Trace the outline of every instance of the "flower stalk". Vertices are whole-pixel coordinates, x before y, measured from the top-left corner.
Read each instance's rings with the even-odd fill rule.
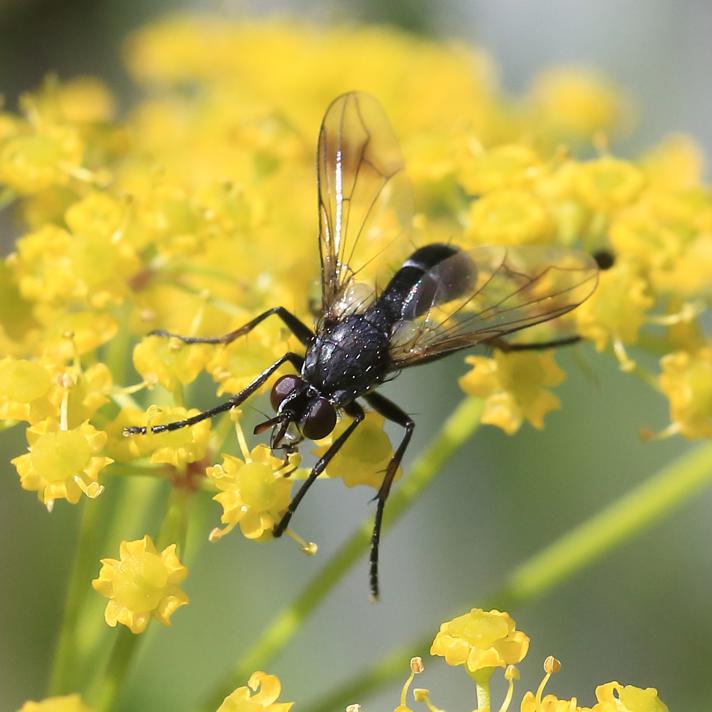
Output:
[[[95,534],[101,522],[102,506],[100,502],[88,500],[83,502],[80,526],[77,545],[65,603],[63,616],[50,674],[49,686],[49,694],[58,695],[73,691],[75,666],[74,662],[77,645],[78,624],[81,614],[83,604],[90,591],[89,583],[91,579],[96,560],[96,541]]]

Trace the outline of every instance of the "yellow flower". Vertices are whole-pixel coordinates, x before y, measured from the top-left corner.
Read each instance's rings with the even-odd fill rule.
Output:
[[[630,685],[624,686],[617,682],[610,682],[596,688],[597,703],[593,708],[593,712],[667,712],[668,708],[659,698],[656,689],[652,688],[643,689]]]
[[[214,348],[204,344],[185,344],[176,339],[171,339],[158,336],[147,336],[134,347],[133,356],[134,367],[145,380],[150,383],[159,383],[167,389],[173,391],[179,383],[185,385],[194,381],[206,365]]]
[[[444,656],[447,663],[454,666],[465,665],[470,674],[486,668],[501,667],[518,663],[526,656],[529,645],[529,638],[523,632],[516,630],[516,623],[507,613],[495,610],[487,611],[475,608],[468,613],[441,624],[440,629],[434,640],[430,650],[431,655]]]
[[[558,134],[559,138],[577,141],[590,141],[596,132],[613,130],[620,127],[628,108],[620,90],[606,79],[587,69],[562,67],[544,72],[537,76],[533,84],[529,99],[532,113],[538,123],[543,124],[551,133]]]
[[[93,77],[85,76],[74,78],[66,82],[61,83],[57,88],[57,97],[61,110],[64,119],[70,123],[85,124],[109,121],[115,113],[115,103],[112,94],[102,82]]]
[[[708,345],[691,353],[684,351],[675,352],[665,355],[660,361],[662,372],[659,379],[661,389],[670,401],[670,416],[674,429],[689,438],[712,437],[712,346]]]
[[[73,234],[56,226],[48,225],[25,236],[17,241],[17,253],[12,259],[22,294],[27,298],[39,301],[73,301],[84,302],[93,307],[100,308],[119,301],[127,294],[129,277],[137,270],[138,260],[133,249],[126,241],[113,239],[112,235],[89,231]]]
[[[690,188],[700,183],[704,170],[704,155],[702,149],[691,137],[681,134],[676,134],[666,137],[656,146],[641,157],[641,166],[645,172],[650,183],[658,187],[669,189],[681,189]]]
[[[48,124],[37,128],[28,126],[21,132],[0,144],[0,181],[19,193],[24,194],[36,193],[54,186],[64,185],[69,182],[71,172],[80,167],[84,148],[78,132],[74,127]]]
[[[124,438],[125,446],[114,442],[113,446],[117,454],[117,458],[123,460],[150,456],[150,462],[158,464],[166,464],[178,467],[204,459],[207,450],[211,426],[210,420],[206,419],[192,426],[160,433],[149,433]],[[182,407],[171,407],[161,408],[152,404],[143,415],[130,410],[124,416],[120,415],[111,428],[116,438],[119,425],[140,425],[150,427],[188,418],[199,413],[197,409],[188,410]]]
[[[43,329],[42,355],[49,360],[56,362],[64,362],[93,351],[114,338],[118,329],[116,321],[111,314],[90,310],[74,311],[61,307],[38,302],[36,306],[36,316]]]
[[[598,351],[603,350],[610,341],[619,341],[626,344],[636,343],[638,333],[645,320],[646,312],[653,306],[654,300],[649,292],[647,284],[633,265],[620,259],[611,269],[601,272],[597,289],[591,297],[573,312],[577,324],[578,332],[582,337],[592,340]]]
[[[91,712],[91,709],[83,703],[79,694],[70,694],[72,695],[50,697],[39,702],[29,701],[24,703],[18,712]]]
[[[37,337],[38,325],[33,310],[33,304],[21,295],[14,273],[6,260],[0,260],[0,353],[17,356],[26,355],[30,340]]]
[[[146,535],[142,539],[120,542],[120,559],[101,559],[102,566],[98,577],[91,582],[94,589],[109,599],[105,611],[105,622],[113,628],[119,623],[126,626],[135,634],[143,633],[152,617],[168,627],[172,615],[178,608],[188,603],[188,597],[178,586],[186,577],[188,570],[179,560],[176,554],[176,546],[172,544],[159,553],[150,536]]]
[[[376,412],[371,411],[366,414],[364,421],[359,425],[327,467],[327,475],[332,478],[341,478],[346,486],[368,485],[377,489],[380,485],[386,468],[393,455],[393,449],[389,438],[384,429],[385,418]],[[328,438],[318,441],[318,447],[312,451],[317,457],[321,457],[332,443],[350,424],[351,418],[342,418]],[[401,471],[400,467],[396,476],[400,477]]]
[[[57,414],[57,403],[51,401],[49,397],[52,389],[52,380],[50,371],[41,362],[19,359],[5,358],[0,360],[0,420],[25,420],[31,423]]]
[[[608,156],[600,158],[580,164],[577,177],[577,188],[581,197],[593,210],[608,214],[633,203],[639,196],[645,185],[645,178],[641,170],[631,163]]]
[[[540,168],[540,160],[538,154],[531,148],[525,145],[512,143],[498,146],[485,150],[469,147],[467,154],[461,157],[458,175],[459,182],[469,194],[476,195],[497,190],[522,186],[533,179]]]
[[[247,686],[239,687],[224,699],[217,712],[289,712],[294,703],[290,702],[279,703],[277,700],[281,692],[281,683],[277,677],[263,672],[255,672],[250,677]]]
[[[592,211],[581,199],[576,188],[578,165],[575,161],[566,158],[566,154],[562,151],[560,156],[556,157],[537,173],[531,184],[531,189],[545,205],[554,224],[554,232],[558,242],[568,245],[574,245],[588,229],[591,221]]]
[[[499,427],[509,434],[516,432],[525,419],[538,429],[543,428],[545,414],[560,407],[560,400],[546,387],[559,385],[565,378],[564,372],[555,364],[553,351],[546,352],[496,353],[494,358],[475,356],[466,357],[465,361],[473,366],[472,370],[459,380],[460,387],[468,394],[485,399],[485,407],[481,422]]]
[[[29,453],[15,458],[11,461],[17,469],[23,489],[37,492],[39,499],[51,510],[56,499],[65,499],[74,505],[80,500],[82,493],[91,498],[97,497],[104,489],[98,482],[99,472],[112,462],[111,458],[98,455],[106,441],[107,435],[86,422],[73,429],[62,430],[58,421],[48,419],[30,426],[27,431]]]
[[[96,363],[83,371],[73,368],[64,369],[58,380],[68,389],[68,423],[71,424],[88,420],[106,403],[111,392],[113,383],[111,373],[107,365],[103,363]]]
[[[492,192],[473,202],[470,208],[467,235],[478,244],[497,244],[510,245],[545,242],[552,239],[554,226],[546,207],[533,193],[522,189],[505,189]]]
[[[67,422],[70,426],[88,420],[106,401],[112,385],[111,375],[107,366],[102,363],[95,364],[83,372],[77,367],[64,367],[46,362],[6,358],[0,360],[0,420],[25,420],[32,423],[52,417],[58,417],[63,397],[67,395]]]
[[[121,235],[121,229],[126,218],[127,209],[125,204],[110,195],[93,190],[81,199],[69,206],[65,212],[64,219],[71,232],[78,234],[94,233],[103,235],[109,238],[118,239]]]
[[[548,694],[538,701],[533,692],[529,691],[523,696],[521,704],[520,712],[590,712],[590,708],[585,708],[578,706],[576,698],[567,699],[560,699],[552,694]]]
[[[228,345],[214,348],[206,368],[218,385],[218,394],[239,392],[258,376],[264,369],[283,355],[288,348],[288,340],[283,333],[281,322],[274,318],[274,322],[261,324],[255,331],[244,337],[237,339]],[[261,387],[260,391],[268,390],[280,374],[276,374]],[[233,322],[236,327],[246,323],[253,315],[248,315]]]
[[[291,480],[285,475],[291,473],[299,462],[298,454],[290,454],[287,461],[273,456],[269,448],[261,444],[249,451],[240,432],[238,436],[244,459],[224,454],[222,464],[207,468],[206,475],[220,491],[214,498],[223,508],[221,522],[226,526],[222,529],[217,528],[212,531],[210,539],[214,541],[231,531],[238,523],[244,536],[249,539],[263,540],[271,537],[272,530],[286,511],[290,500]]]

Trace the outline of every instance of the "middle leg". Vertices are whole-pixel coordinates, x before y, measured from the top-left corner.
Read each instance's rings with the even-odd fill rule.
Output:
[[[404,435],[387,467],[383,481],[377,495],[377,507],[371,543],[370,560],[370,583],[372,599],[377,600],[379,596],[379,573],[378,569],[379,557],[379,548],[385,504],[398,468],[410,441],[415,425],[414,421],[401,408],[391,401],[378,393],[373,393],[365,396],[365,400],[379,413],[387,419],[400,425],[405,429]]]

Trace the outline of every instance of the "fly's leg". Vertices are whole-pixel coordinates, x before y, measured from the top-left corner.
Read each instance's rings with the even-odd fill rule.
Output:
[[[308,476],[292,499],[286,512],[273,529],[273,537],[279,537],[283,534],[299,504],[309,489],[331,460],[341,448],[365,416],[363,409],[356,403],[352,403],[343,410],[354,419],[340,436],[333,442],[329,448],[316,463]]]
[[[314,335],[313,331],[284,307],[279,306],[269,309],[237,329],[218,337],[195,337],[178,335],[164,330],[153,330],[149,335],[175,338],[187,344],[228,344],[251,331],[266,318],[272,315],[277,315],[304,346],[308,346]]]
[[[303,358],[295,353],[288,352],[267,368],[244,389],[224,403],[185,419],[163,424],[155,425],[150,428],[151,433],[158,433],[172,431],[193,425],[204,420],[237,407],[256,391],[281,365],[288,361],[300,372],[303,362]],[[148,430],[146,426],[133,426],[124,428],[123,433],[125,436],[146,434]]]
[[[371,542],[370,559],[370,582],[372,600],[379,600],[379,574],[378,570],[379,548],[383,519],[385,504],[390,492],[391,487],[401,461],[410,441],[415,425],[414,421],[398,406],[393,402],[377,393],[365,396],[365,400],[379,413],[387,419],[400,425],[405,429],[405,433],[386,469],[385,475],[376,497],[377,501],[377,508]]]
[[[530,351],[545,350],[579,343],[583,340],[581,336],[575,335],[568,337],[543,342],[527,343],[511,343],[503,339],[498,338],[489,340],[486,343],[506,353],[520,351]]]

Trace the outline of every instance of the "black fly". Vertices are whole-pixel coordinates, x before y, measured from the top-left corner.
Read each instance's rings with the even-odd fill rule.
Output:
[[[352,420],[312,469],[272,533],[282,535],[303,496],[365,417],[360,399],[389,420],[403,427],[404,434],[385,472],[378,494],[370,558],[370,584],[373,597],[378,597],[378,551],[384,508],[396,473],[412,435],[415,422],[397,405],[374,390],[401,370],[483,343],[507,350],[540,349],[577,341],[577,336],[537,344],[510,344],[503,336],[562,315],[576,307],[595,290],[598,266],[590,256],[556,246],[502,247],[480,246],[465,251],[451,244],[429,244],[414,250],[407,236],[412,211],[410,193],[397,140],[380,105],[369,95],[350,92],[335,99],[326,111],[319,134],[317,156],[322,300],[321,314],[314,331],[283,307],[273,307],[233,332],[214,338],[183,337],[159,330],[154,334],[175,337],[186,343],[227,344],[244,335],[269,316],[276,314],[305,346],[305,355],[287,352],[241,392],[222,404],[187,419],[151,427],[155,433],[183,428],[239,406],[283,364],[289,361],[299,375],[283,375],[273,386],[270,400],[277,415],[254,428],[256,433],[271,428],[271,448],[292,451],[302,439],[320,439],[331,433],[341,412]],[[126,428],[126,435],[145,434],[146,427]]]

